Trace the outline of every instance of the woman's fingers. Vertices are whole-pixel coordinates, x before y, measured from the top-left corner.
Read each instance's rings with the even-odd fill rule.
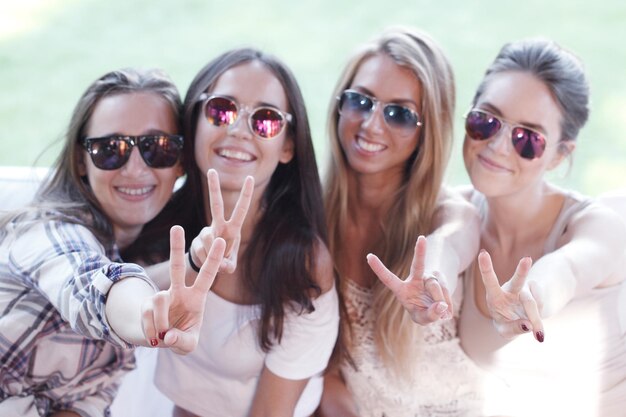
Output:
[[[209,169],[207,173],[207,179],[209,192],[210,208],[212,219],[214,223],[223,224],[224,222],[224,208],[219,179],[218,172],[214,169]]]
[[[524,257],[519,261],[513,276],[509,281],[509,291],[516,294],[520,292],[524,286],[527,277],[530,269],[532,265],[532,259],[529,257]]]
[[[486,291],[487,297],[497,294],[501,292],[501,287],[498,279],[493,268],[491,257],[487,251],[481,250],[478,256],[478,262],[479,268],[484,286]]]
[[[368,264],[372,270],[385,286],[386,286],[395,294],[396,294],[403,282],[385,266],[376,255],[369,253],[366,258]]]
[[[185,240],[183,227],[178,226],[173,226],[170,230],[170,279],[172,288],[185,285],[185,273],[186,269],[185,250]]]
[[[232,225],[233,228],[240,231],[243,224],[249,208],[253,193],[254,187],[254,180],[252,176],[247,176],[245,180],[239,197],[232,214],[228,222]]]
[[[210,248],[208,256],[201,268],[193,287],[194,288],[204,293],[209,291],[222,262],[226,245],[225,241],[221,238],[216,238],[213,243],[212,247]]]
[[[525,290],[520,292],[520,300],[524,309],[526,316],[531,324],[533,333],[536,340],[543,343],[545,337],[542,320],[538,309],[537,304],[534,298],[529,291]]]
[[[147,341],[150,346],[155,347],[158,345],[157,333],[154,321],[154,308],[153,299],[149,299],[144,305],[142,309],[142,326],[144,335]]]
[[[175,328],[167,332],[164,337],[163,344],[178,354],[185,355],[193,351],[196,347],[198,343],[198,337],[199,339],[198,331],[195,329],[187,331],[182,331]]]
[[[156,332],[157,339],[162,341],[165,335],[169,328],[169,317],[170,299],[168,291],[160,291],[153,296],[153,305],[154,307],[153,314],[154,325]]]
[[[420,235],[417,239],[414,251],[414,255],[410,269],[410,276],[417,277],[424,275],[425,265],[426,248],[427,242],[425,237]]]

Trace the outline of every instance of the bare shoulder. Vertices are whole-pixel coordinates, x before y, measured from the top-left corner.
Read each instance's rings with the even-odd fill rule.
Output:
[[[314,279],[324,293],[333,288],[335,282],[334,265],[332,257],[328,248],[324,242],[318,238],[316,241],[314,249],[312,262]]]

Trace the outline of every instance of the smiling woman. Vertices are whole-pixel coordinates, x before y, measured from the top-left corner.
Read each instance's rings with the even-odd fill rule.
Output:
[[[480,232],[482,252],[465,274],[467,284],[459,328],[462,344],[468,355],[501,383],[485,391],[487,408],[495,415],[526,416],[582,415],[587,416],[623,416],[626,403],[626,284],[625,276],[626,227],[618,215],[590,198],[552,184],[545,175],[576,150],[578,136],[589,115],[589,87],[582,64],[576,56],[553,42],[543,39],[530,39],[505,44],[486,72],[476,92],[467,118],[463,155],[473,188],[466,190],[466,196],[480,212],[483,227]],[[616,200],[609,204],[618,207]]]
[[[141,266],[122,262],[120,250],[131,260],[164,259],[168,251],[167,233],[176,198],[172,199],[174,182],[184,171],[180,158],[182,149],[169,147],[168,140],[177,138],[180,101],[176,88],[163,72],[126,69],[108,73],[90,85],[77,104],[66,136],[65,147],[30,205],[0,217],[0,388],[0,415],[41,416],[79,416],[98,417],[106,414],[122,375],[134,366],[133,351],[127,348],[137,345],[167,347],[186,353],[196,346],[191,341],[202,316],[204,301],[225,247],[223,240],[217,239],[208,251],[209,266],[201,269],[195,286],[184,288],[184,236],[180,228],[171,228],[171,289],[159,294]],[[100,159],[89,137],[105,138],[110,147],[107,161]],[[132,248],[150,233],[166,236],[136,250]],[[120,146],[130,139],[137,140],[138,148]],[[157,322],[167,333],[167,338],[156,331]]]

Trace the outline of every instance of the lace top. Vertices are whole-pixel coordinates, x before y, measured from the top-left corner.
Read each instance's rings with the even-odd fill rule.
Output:
[[[358,407],[361,417],[370,417],[475,416],[480,415],[481,399],[481,372],[464,353],[460,346],[456,330],[456,322],[458,315],[458,303],[455,299],[456,312],[453,319],[423,327],[424,343],[416,352],[417,360],[412,364],[417,367],[409,384],[394,377],[392,371],[386,369],[377,351],[374,339],[375,314],[372,308],[373,290],[359,285],[348,278],[345,299],[352,326],[353,344],[350,352],[357,368],[356,370],[348,363],[342,364],[342,373]],[[462,294],[462,289],[458,288],[455,294]]]

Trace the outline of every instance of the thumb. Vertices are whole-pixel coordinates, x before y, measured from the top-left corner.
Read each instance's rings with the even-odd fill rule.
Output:
[[[192,352],[197,347],[198,341],[198,332],[190,330],[185,332],[178,329],[174,328],[169,330],[168,330],[164,338],[163,343],[166,347],[170,348],[178,354],[185,355]]]

